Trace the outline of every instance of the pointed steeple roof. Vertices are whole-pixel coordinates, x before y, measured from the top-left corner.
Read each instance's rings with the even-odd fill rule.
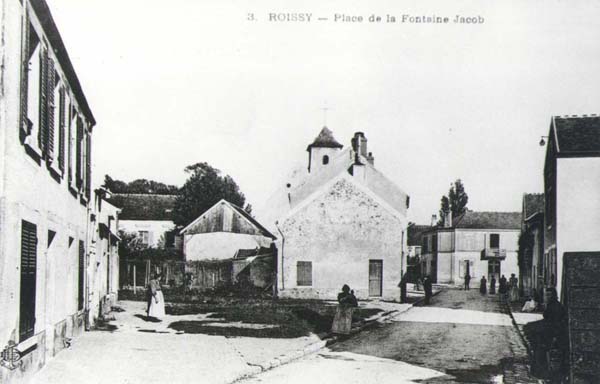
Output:
[[[307,151],[310,151],[312,147],[331,148],[343,148],[343,145],[338,142],[333,136],[332,131],[325,126],[324,126],[317,137],[315,139],[312,144],[308,144]]]

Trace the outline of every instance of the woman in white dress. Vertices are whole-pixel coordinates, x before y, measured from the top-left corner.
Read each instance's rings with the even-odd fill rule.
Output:
[[[150,279],[149,285],[151,297],[149,298],[150,302],[148,313],[148,317],[152,317],[158,319],[160,319],[165,316],[165,307],[164,298],[161,287],[160,282],[161,275],[157,274]]]

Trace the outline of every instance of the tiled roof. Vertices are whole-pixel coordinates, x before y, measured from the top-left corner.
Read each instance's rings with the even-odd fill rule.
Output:
[[[433,228],[428,225],[419,225],[413,224],[408,227],[407,232],[407,246],[418,246],[422,244],[422,237],[423,233]]]
[[[558,147],[559,153],[588,153],[592,152],[600,153],[600,116],[575,116],[571,117],[554,117],[554,125],[556,129],[556,135],[558,139]]]
[[[333,132],[324,126],[317,137],[315,139],[312,144],[307,147],[307,152],[313,147],[339,148],[344,146],[338,142],[333,136]]]
[[[458,228],[481,229],[521,229],[521,222],[522,212],[484,212],[466,211],[463,215],[458,217],[453,223],[453,227]]]
[[[174,204],[177,195],[134,194],[112,194],[111,198],[107,200],[112,204],[122,209],[119,215],[119,220],[172,220]]]
[[[536,193],[534,194],[524,194],[523,199],[523,218],[526,219],[532,215],[536,213],[544,211],[544,194],[540,193]]]

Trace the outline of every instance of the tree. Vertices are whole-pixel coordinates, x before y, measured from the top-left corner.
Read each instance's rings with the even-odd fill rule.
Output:
[[[185,168],[185,172],[189,174],[188,179],[180,190],[173,210],[173,219],[175,224],[183,226],[187,225],[205,212],[220,200],[223,199],[240,207],[244,207],[245,202],[245,197],[234,180],[229,176],[220,176],[221,172],[204,162],[191,165]],[[246,212],[251,211],[251,207],[248,203],[245,207]]]
[[[439,215],[440,213],[440,218],[437,225],[443,225],[448,213],[452,212],[452,218],[456,218],[463,214],[467,211],[468,196],[465,190],[461,179],[457,179],[454,183],[452,183],[448,192],[448,195],[441,198]]]
[[[144,179],[137,179],[128,183],[120,180],[114,180],[109,175],[105,175],[104,187],[115,193],[127,193],[150,194],[166,195],[169,194],[177,194],[179,189],[177,186],[164,184],[165,183]]]

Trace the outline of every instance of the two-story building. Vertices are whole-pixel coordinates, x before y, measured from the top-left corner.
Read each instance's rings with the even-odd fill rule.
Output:
[[[544,243],[544,265],[547,287],[556,287],[560,296],[563,283],[563,255],[568,252],[594,252],[600,250],[600,200],[599,196],[600,186],[600,116],[593,115],[587,116],[578,116],[552,117],[549,130],[544,169],[545,202],[544,213],[545,238]]]
[[[468,211],[453,220],[447,220],[444,226],[436,227],[423,234],[422,259],[424,269],[423,273],[430,276],[434,282],[452,284],[464,284],[464,275],[469,274],[474,281],[478,280],[484,275],[489,281],[493,275],[497,280],[503,275],[508,278],[513,273],[518,276],[518,241],[521,225],[521,212],[480,212]]]
[[[44,0],[3,0],[0,9],[0,246],[0,348],[8,352],[3,355],[8,359],[0,370],[0,382],[5,383],[21,379],[42,367],[45,362],[68,344],[68,340],[89,326],[89,267],[90,240],[92,231],[91,150],[92,129],[96,122],[47,4]]]
[[[549,277],[546,273],[543,263],[544,247],[543,248],[544,234],[544,194],[523,194],[522,220],[521,233],[519,241],[519,254],[520,286],[524,297],[536,297],[538,301],[543,299],[543,291],[546,281]]]

